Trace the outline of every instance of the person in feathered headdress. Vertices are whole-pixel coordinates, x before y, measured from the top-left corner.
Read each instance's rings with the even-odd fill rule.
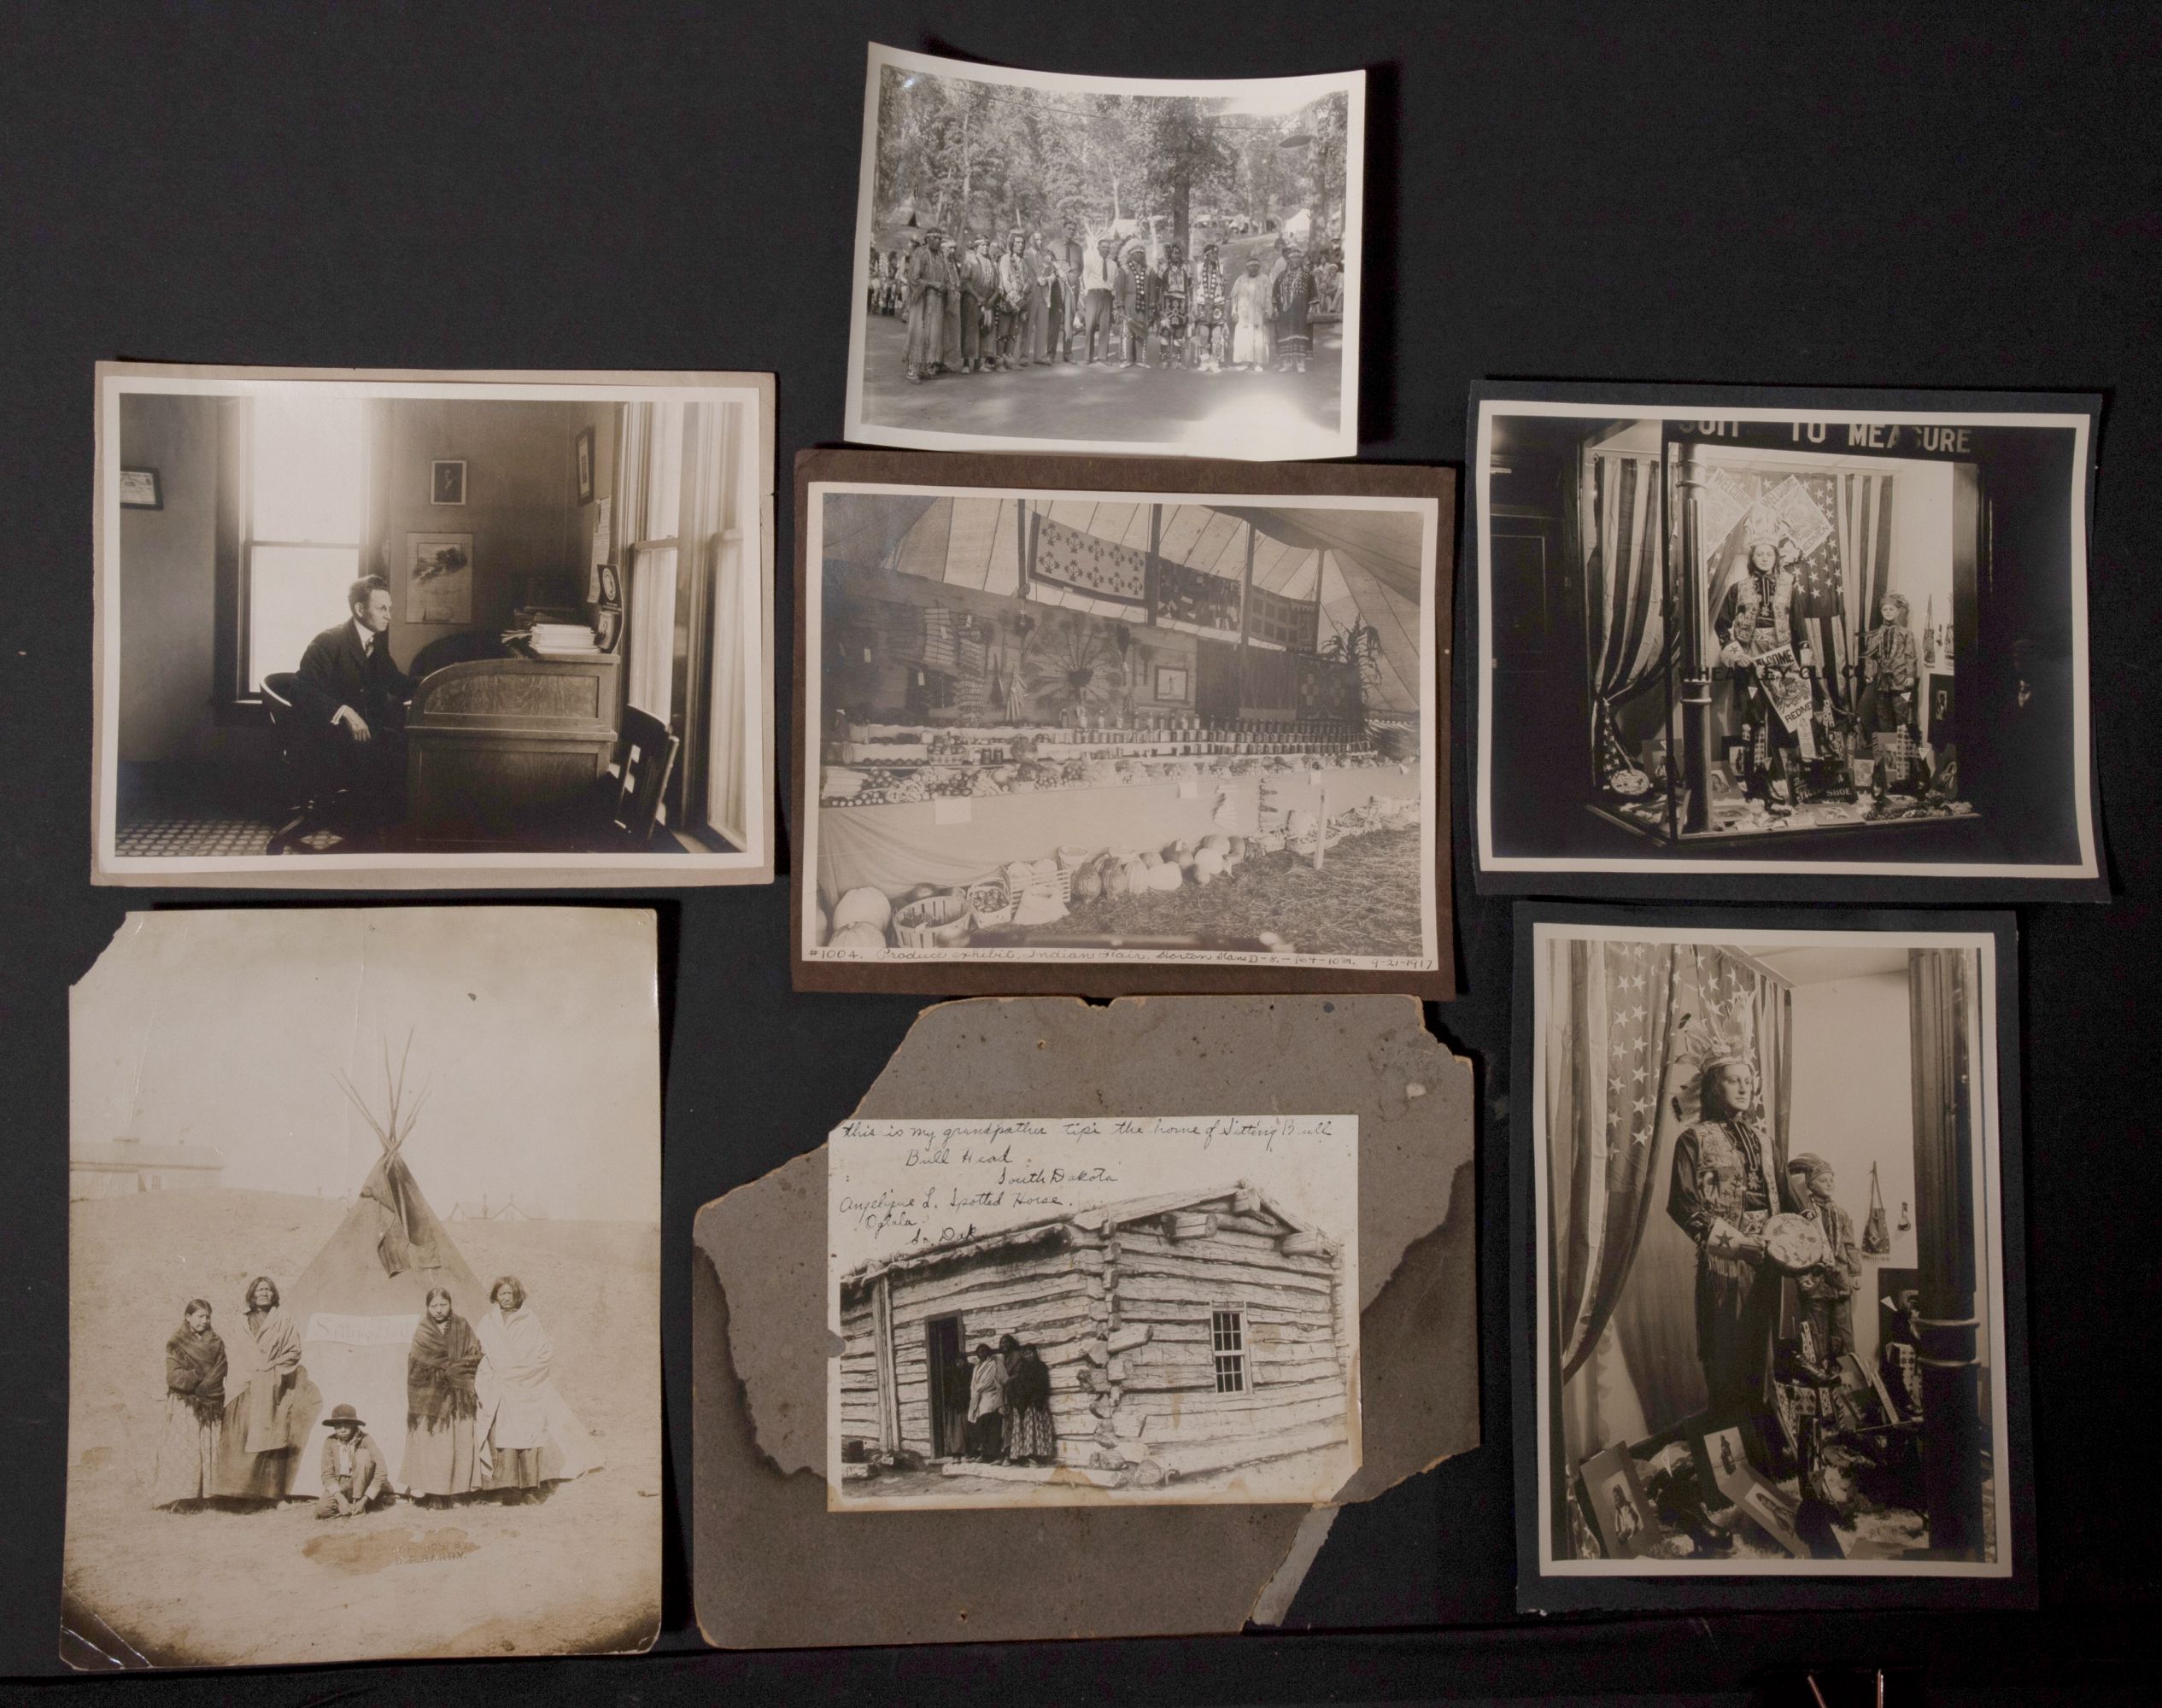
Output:
[[[1698,1247],[1694,1308],[1698,1353],[1708,1392],[1712,1427],[1732,1422],[1761,1408],[1780,1296],[1778,1272],[1767,1266],[1762,1229],[1772,1214],[1791,1206],[1784,1146],[1749,1114],[1756,1098],[1756,1076],[1751,1062],[1738,1052],[1708,1055],[1698,1081],[1699,1119],[1682,1131],[1675,1140],[1667,1208],[1668,1216]]]
[[[1793,610],[1796,580],[1792,569],[1781,565],[1781,536],[1769,517],[1753,512],[1746,524],[1747,567],[1721,598],[1713,626],[1720,646],[1719,660],[1733,676],[1736,708],[1749,750],[1747,787],[1776,813],[1790,812],[1800,765],[1790,763],[1789,753],[1802,746],[1802,732],[1788,727],[1772,703],[1756,663],[1763,655],[1791,645],[1795,659],[1804,665],[1810,662],[1806,630]]]

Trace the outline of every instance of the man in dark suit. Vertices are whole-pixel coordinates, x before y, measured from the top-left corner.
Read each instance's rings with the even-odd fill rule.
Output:
[[[295,708],[304,725],[315,727],[321,734],[320,746],[353,791],[358,828],[364,832],[401,821],[404,814],[406,703],[415,685],[395,664],[387,638],[394,604],[388,582],[380,576],[368,576],[352,582],[348,590],[349,619],[314,636],[303,653],[294,680]]]

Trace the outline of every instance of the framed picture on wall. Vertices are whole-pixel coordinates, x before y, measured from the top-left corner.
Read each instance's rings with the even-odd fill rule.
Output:
[[[466,501],[466,462],[462,459],[437,459],[431,463],[431,501],[437,506],[464,506]]]
[[[1155,670],[1154,698],[1160,701],[1184,703],[1191,699],[1190,673],[1182,667],[1158,666]]]
[[[605,607],[618,607],[621,602],[620,586],[617,567],[613,564],[604,563],[596,566],[600,604]]]
[[[148,468],[125,468],[119,471],[118,494],[121,508],[159,510],[162,508],[162,499],[157,471]]]
[[[577,435],[575,451],[576,477],[577,501],[582,505],[592,501],[595,496],[595,430],[589,424]]]
[[[1511,1129],[1511,1230],[1520,1607],[1543,1611],[2034,1604],[2036,1582],[2022,1250],[2014,926],[2010,915],[1605,908],[1529,902],[1517,907],[1513,1084],[1544,1087]],[[1862,1243],[1872,1168],[1914,1194],[1914,1268],[1884,1271]],[[1896,1332],[1872,1307],[1892,1277],[1920,1277]],[[1664,1535],[1634,1550],[1625,1468],[1633,1464],[1641,1512]],[[1892,1402],[1912,1376],[1916,1402]]]
[[[470,533],[407,535],[406,622],[419,624],[455,624],[471,622],[474,536]]]

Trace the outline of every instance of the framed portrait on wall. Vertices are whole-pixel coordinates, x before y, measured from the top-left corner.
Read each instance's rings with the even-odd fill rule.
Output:
[[[462,459],[437,459],[431,462],[431,501],[437,506],[464,506],[466,501],[466,482],[467,463]]]
[[[162,499],[157,471],[149,468],[126,468],[119,471],[119,501],[121,508],[162,510]]]
[[[1534,1088],[1511,1135],[1520,1606],[1527,1611],[2033,1605],[2036,1587],[2023,1278],[2013,921],[2007,914],[1618,909],[1529,902],[1517,906],[1514,1084]],[[1889,1242],[1866,1242],[1872,1173],[1915,1213]],[[1874,1306],[1890,1290],[1913,1300],[1892,1325]]]
[[[1160,701],[1184,703],[1191,698],[1189,674],[1184,668],[1157,666],[1155,674],[1155,698]]]
[[[595,496],[595,430],[589,424],[577,434],[575,448],[576,477],[577,500],[581,505],[592,501]]]

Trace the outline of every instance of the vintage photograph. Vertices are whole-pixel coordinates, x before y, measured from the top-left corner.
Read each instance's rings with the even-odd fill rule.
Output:
[[[847,437],[922,449],[1093,450],[1283,460],[1356,455],[1365,73],[1220,82],[1056,76],[872,47],[870,50],[856,238]]]
[[[659,1059],[653,915],[628,909],[409,909],[134,914],[72,996],[69,1170],[70,1383],[62,1658],[85,1670],[643,1650],[657,1634],[661,1601]]]
[[[1563,874],[1595,892],[1637,893],[1661,874],[1849,880],[1966,880],[2005,894],[2102,892],[2089,714],[2086,559],[2098,400],[1553,387],[1474,394],[1477,655],[1476,816],[1480,880],[1488,890],[1539,890]]]
[[[1265,1115],[848,1121],[829,1136],[829,1324],[840,1350],[829,1365],[829,1510],[838,1512],[1131,1502],[1296,1502],[1327,1500],[1360,1465],[1356,1116]]]
[[[1535,1264],[1518,1301],[1537,1402],[1523,1468],[1526,1564],[1540,1577],[2012,1579],[2025,1503],[2019,1333],[2007,1305],[2004,1254],[2019,1237],[2007,1196],[1997,1005],[2011,928],[1813,929],[1582,922],[1521,910],[1532,988],[1531,1085],[1520,1243]]]
[[[765,882],[772,876],[771,378],[758,375],[321,373],[107,363],[98,368],[93,879],[108,884],[364,888]],[[163,502],[140,509],[126,473],[156,468]],[[603,573],[629,594],[626,605],[599,599]]]
[[[952,488],[814,480],[806,486],[805,638],[800,971],[879,968],[1163,965],[1266,968],[1272,980],[1332,969],[1443,979],[1444,797],[1437,785],[1436,564],[1441,506],[1436,498]]]

